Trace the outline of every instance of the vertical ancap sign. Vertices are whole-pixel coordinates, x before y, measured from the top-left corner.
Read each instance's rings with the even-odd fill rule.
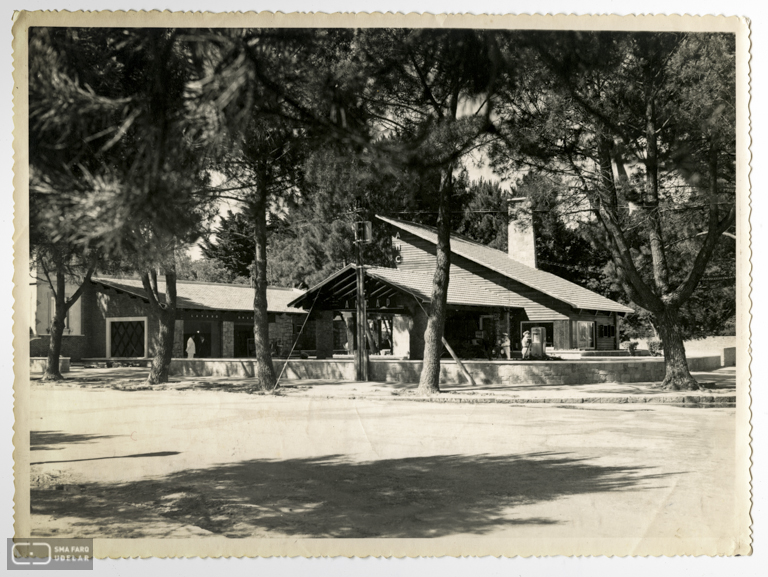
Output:
[[[535,245],[535,233],[529,201],[524,197],[508,199],[509,222],[508,227],[508,257],[530,267],[537,268]]]

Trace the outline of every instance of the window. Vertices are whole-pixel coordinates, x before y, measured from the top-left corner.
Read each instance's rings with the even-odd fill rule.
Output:
[[[598,338],[610,338],[615,337],[616,333],[615,329],[615,325],[598,325]]]
[[[579,349],[595,349],[595,321],[577,321],[577,344]]]
[[[56,304],[56,300],[54,296],[50,296],[50,303],[48,311],[49,315],[48,322],[48,333],[51,334],[55,316]],[[64,334],[70,333],[70,315],[68,310],[65,320]]]
[[[147,342],[146,317],[131,317],[127,318],[106,318],[107,325],[106,338],[106,353],[108,358],[116,357],[143,358],[147,356]]]

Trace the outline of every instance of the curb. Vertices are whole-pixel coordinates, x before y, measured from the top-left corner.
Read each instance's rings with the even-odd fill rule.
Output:
[[[576,397],[554,398],[493,398],[485,397],[481,398],[448,396],[416,397],[394,395],[390,398],[359,396],[353,396],[343,397],[348,399],[385,400],[442,403],[489,404],[570,404],[574,405],[583,404],[651,404],[697,406],[708,408],[727,407],[735,407],[736,395],[720,396],[703,396],[681,395],[661,397],[649,396],[615,397]],[[329,399],[342,397],[328,396]]]

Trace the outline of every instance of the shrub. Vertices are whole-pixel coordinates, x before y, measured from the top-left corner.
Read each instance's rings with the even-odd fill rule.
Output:
[[[631,356],[635,356],[637,348],[638,348],[638,342],[636,341],[626,341],[621,343],[621,348],[626,349],[627,349],[629,353]]]
[[[654,356],[659,356],[663,354],[663,344],[660,340],[654,339],[653,340],[649,340],[647,344],[649,352]]]

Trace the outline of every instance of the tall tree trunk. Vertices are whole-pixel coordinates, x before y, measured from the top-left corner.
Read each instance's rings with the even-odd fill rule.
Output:
[[[679,330],[679,319],[677,311],[668,306],[665,310],[653,314],[651,320],[661,339],[663,346],[665,361],[665,377],[661,388],[668,390],[698,390],[702,388],[689,372],[682,335]]]
[[[60,360],[62,344],[62,339],[66,321],[66,308],[60,304],[58,298],[56,298],[56,308],[53,321],[51,326],[46,368],[42,378],[43,381],[59,381],[64,379],[60,371]]]
[[[95,270],[95,263],[89,267],[82,282],[71,297],[67,300],[66,293],[66,269],[64,263],[59,254],[54,257],[56,269],[55,288],[46,268],[45,270],[48,282],[54,296],[55,302],[54,316],[50,330],[50,337],[46,368],[42,380],[47,381],[58,381],[64,379],[60,371],[60,363],[63,335],[65,328],[68,311],[81,295],[85,286],[90,280]]]
[[[172,310],[159,308],[152,310],[152,314],[157,322],[158,329],[156,333],[152,335],[152,361],[146,383],[151,385],[167,383],[169,379],[169,370],[173,352],[173,347],[175,335],[175,306]]]
[[[443,346],[442,340],[447,310],[447,296],[449,280],[450,258],[450,203],[452,190],[452,167],[445,168],[441,180],[439,195],[439,202],[437,228],[436,266],[433,279],[433,287],[424,337],[424,354],[423,367],[417,392],[423,395],[439,393],[440,362]]]
[[[267,297],[267,225],[266,221],[267,201],[266,175],[262,169],[259,174],[253,204],[254,240],[255,248],[254,293],[254,339],[256,364],[255,369],[257,385],[261,390],[272,390],[276,384],[276,378],[270,351]]]
[[[175,326],[177,302],[176,293],[176,276],[175,265],[165,272],[166,287],[164,302],[160,302],[157,286],[157,276],[153,272],[151,280],[149,274],[145,273],[142,278],[145,289],[149,294],[150,307],[150,313],[157,322],[158,329],[156,333],[152,335],[151,347],[152,361],[146,383],[150,385],[167,383],[169,379],[169,370],[172,358],[175,333]]]
[[[615,208],[615,185],[607,154],[608,146],[604,145],[600,151],[601,155],[600,164],[603,188],[602,202],[597,204],[591,199],[593,208],[608,234],[610,250],[617,274],[626,294],[632,301],[650,312],[653,328],[664,345],[665,363],[665,378],[661,387],[671,390],[697,390],[701,388],[689,373],[683,341],[680,333],[677,306],[666,303],[643,281],[634,266],[623,235]],[[668,287],[668,271],[666,259],[662,245],[661,226],[658,210],[650,210],[647,225],[652,248],[654,280],[657,291],[663,296]],[[645,207],[654,206],[658,209],[658,189],[655,134],[653,122],[647,122],[650,161],[643,202]],[[702,274],[706,261],[697,258],[692,267],[691,274],[699,267]],[[652,118],[653,110],[649,108],[647,115]],[[617,165],[621,166],[621,158],[616,158]]]
[[[60,258],[55,257],[56,289],[53,291],[55,303],[54,317],[50,329],[50,337],[47,364],[42,380],[45,381],[58,381],[63,380],[60,370],[60,358],[63,333],[65,328],[67,312],[66,299],[66,280],[63,262]]]
[[[647,147],[645,164],[646,170],[646,181],[643,207],[646,212],[647,218],[646,224],[652,258],[652,262],[655,285],[659,294],[664,295],[669,291],[669,272],[664,243],[659,202],[659,163],[653,85],[649,83],[646,106],[646,141]]]
[[[62,338],[64,327],[64,320],[54,319],[50,334],[50,340],[48,349],[47,362],[46,368],[42,378],[43,381],[59,381],[64,379],[60,371],[60,358],[62,343]],[[56,316],[59,316],[57,312]]]

